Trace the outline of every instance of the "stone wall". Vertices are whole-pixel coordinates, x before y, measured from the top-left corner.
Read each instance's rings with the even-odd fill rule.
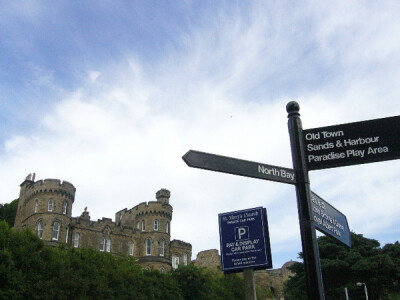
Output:
[[[197,255],[196,259],[193,263],[197,266],[201,267],[205,267],[207,268],[221,270],[221,258],[219,254],[217,249],[210,249],[212,250],[207,250],[199,252]]]
[[[264,289],[270,289],[277,300],[278,299],[284,299],[284,284],[289,278],[292,274],[288,269],[294,262],[290,261],[285,263],[280,269],[264,270],[255,271],[255,280],[256,284]],[[212,249],[199,252],[196,258],[193,262],[196,266],[208,268],[212,270],[218,270],[222,272],[221,258],[217,249]]]

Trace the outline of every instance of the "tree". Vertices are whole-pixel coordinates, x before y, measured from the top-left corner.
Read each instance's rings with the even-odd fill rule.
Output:
[[[193,265],[186,266],[181,266],[172,272],[171,276],[179,285],[185,300],[209,300],[207,299],[219,300],[230,299],[228,300],[244,299],[244,282],[242,278],[236,274],[230,274],[226,275],[221,272],[216,272],[210,269],[197,267]]]
[[[18,202],[18,198],[10,203],[2,204],[0,204],[0,221],[4,220],[5,221],[11,226],[14,226],[14,223],[17,210]]]
[[[369,239],[360,234],[352,233],[352,247],[348,248],[336,240],[329,237],[322,236],[318,238],[323,279],[326,299],[345,299],[344,289],[347,287],[349,292],[350,298],[359,299],[365,298],[363,289],[355,284],[358,282],[366,283],[370,299],[389,299],[391,294],[400,294],[399,287],[400,261],[400,246],[398,242],[394,244],[388,244],[381,248],[379,242],[373,239]],[[297,263],[290,268],[295,274],[286,284],[285,291],[287,299],[307,299],[305,291],[305,277],[303,263]]]
[[[72,248],[68,249],[64,244],[57,247],[45,246],[35,233],[29,230],[17,231],[4,221],[0,221],[0,299],[97,299],[182,300],[187,299],[194,300],[199,299],[232,300],[244,298],[244,288],[243,279],[235,274],[227,275],[192,266],[181,266],[176,270],[166,274],[153,270],[148,271],[143,269],[134,257],[128,256],[119,256],[89,248],[81,249]]]

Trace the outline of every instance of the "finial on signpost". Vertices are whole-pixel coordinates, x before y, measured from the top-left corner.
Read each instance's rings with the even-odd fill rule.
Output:
[[[298,116],[300,115],[299,112],[300,108],[299,104],[295,101],[290,101],[292,102],[287,103],[286,108],[287,113],[288,111],[288,117],[294,116]]]

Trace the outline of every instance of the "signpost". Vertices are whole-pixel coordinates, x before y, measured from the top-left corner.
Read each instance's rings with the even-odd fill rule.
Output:
[[[293,101],[287,104],[286,109],[288,113],[288,126],[292,153],[293,169],[285,168],[191,150],[182,157],[188,166],[203,169],[295,185],[296,191],[300,230],[304,260],[308,297],[313,300],[325,300],[318,248],[315,229],[334,237],[346,245],[351,246],[350,233],[346,217],[316,194],[311,192],[308,171],[388,160],[400,158],[400,116],[332,126],[303,130],[299,112],[300,107],[297,102]],[[238,254],[246,249],[244,243],[236,245],[237,239],[249,241],[250,251],[257,244],[253,241],[260,239],[245,235],[254,231],[242,225],[225,230],[230,231],[232,241],[221,241],[221,250],[227,271],[250,270],[255,266],[251,267],[252,263],[258,261],[258,257],[242,259]],[[221,227],[228,226],[229,214],[226,219],[219,222]],[[270,261],[259,263],[263,268],[269,265]],[[233,212],[231,218],[236,218]],[[225,229],[220,229],[222,235]]]
[[[336,239],[351,248],[351,235],[346,216],[339,211],[315,193],[311,191],[311,205],[316,229]]]
[[[256,208],[218,214],[219,223],[221,258],[224,273],[236,272],[251,268],[256,270],[263,269],[272,268],[272,262],[269,237],[266,209],[261,207]]]
[[[297,102],[288,102],[286,108],[288,115],[288,127],[290,139],[293,165],[297,175],[296,191],[301,240],[302,244],[307,290],[309,298],[313,300],[321,300],[325,299],[318,245],[316,239],[315,224],[312,213],[311,204],[311,196],[310,183],[306,161],[305,150],[305,146],[302,138],[303,132],[299,111],[300,108]]]
[[[351,123],[331,126],[304,130],[303,135],[307,160],[307,165],[309,170],[314,170],[344,166],[382,161],[396,159],[400,158],[400,116]]]

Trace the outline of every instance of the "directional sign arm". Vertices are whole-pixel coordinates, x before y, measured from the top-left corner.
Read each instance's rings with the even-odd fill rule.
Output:
[[[346,216],[339,211],[325,200],[312,191],[311,192],[311,204],[315,226],[319,231],[328,235],[336,239],[344,244],[349,247],[351,247],[351,234],[347,220]]]
[[[226,173],[267,180],[292,184],[296,183],[295,173],[293,169],[285,168],[244,160],[218,155],[191,150],[182,157],[186,164],[191,167]]]

